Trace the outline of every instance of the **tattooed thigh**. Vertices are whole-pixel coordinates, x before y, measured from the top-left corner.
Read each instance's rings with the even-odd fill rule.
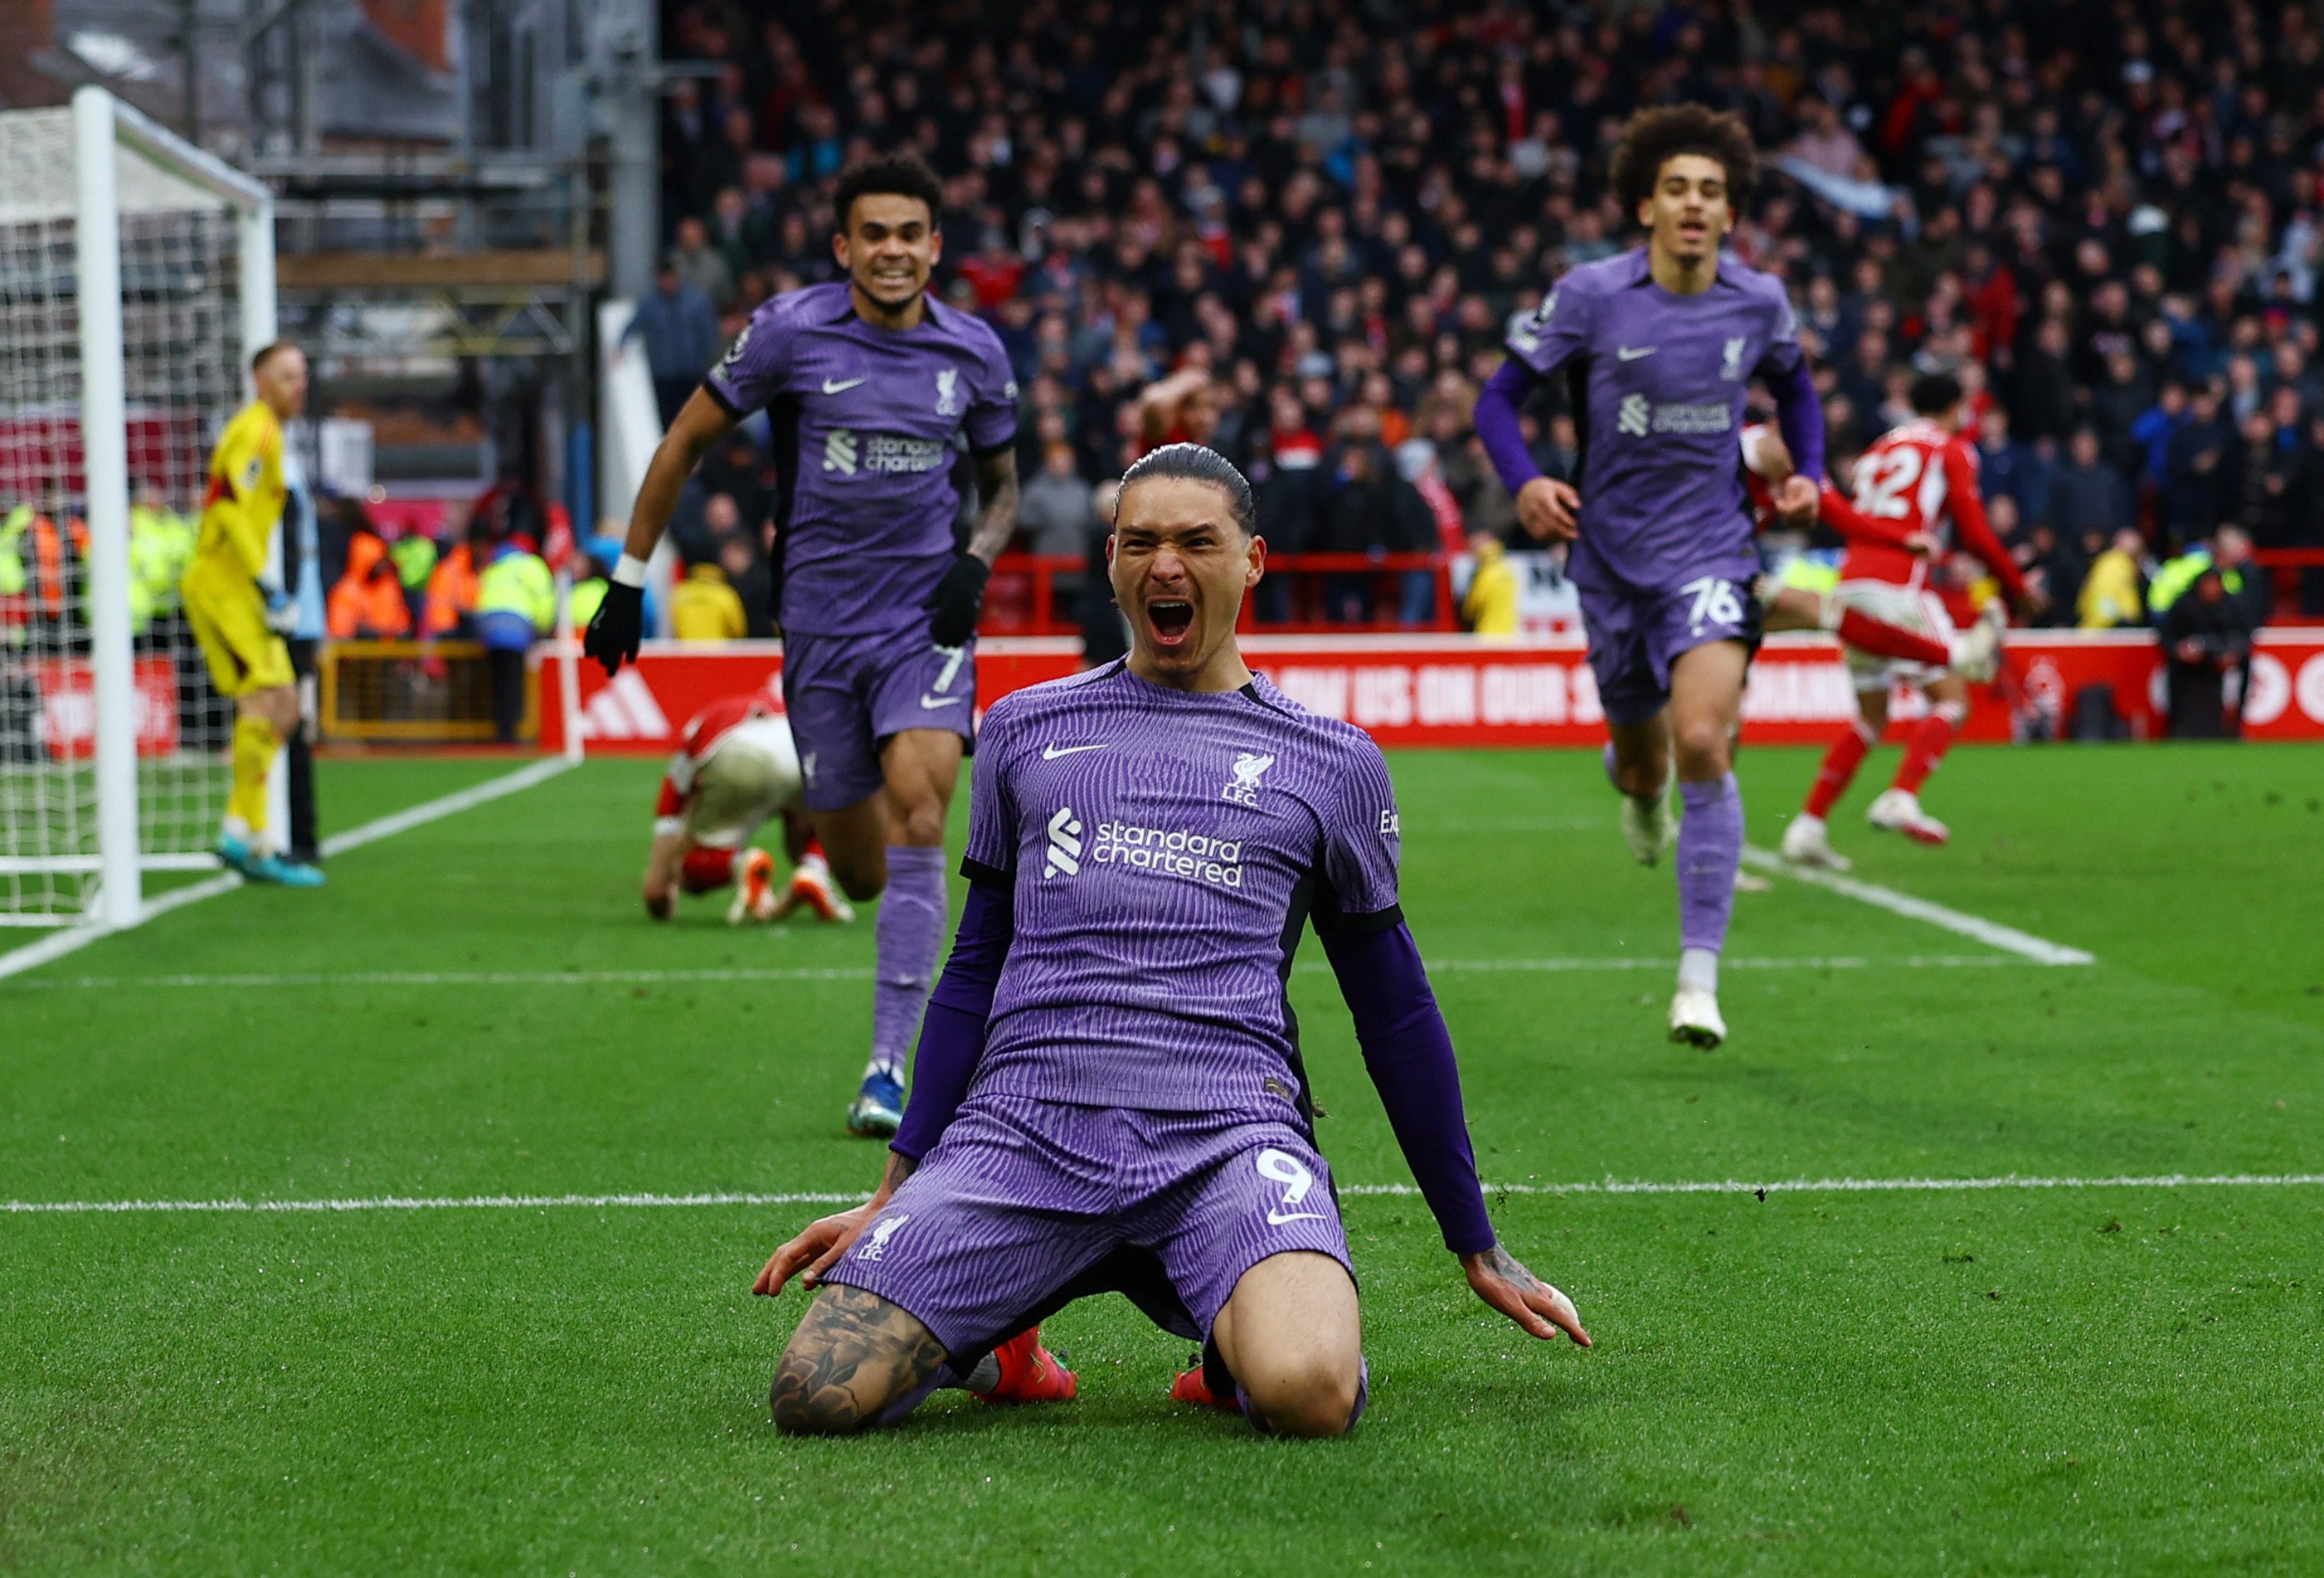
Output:
[[[786,1433],[837,1434],[856,1431],[874,1422],[882,1411],[927,1382],[946,1358],[945,1350],[916,1317],[879,1296],[846,1285],[825,1287],[807,1312],[782,1354],[770,1395],[774,1421]]]

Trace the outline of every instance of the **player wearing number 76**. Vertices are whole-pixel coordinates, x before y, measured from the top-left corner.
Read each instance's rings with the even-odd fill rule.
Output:
[[[1825,447],[1821,409],[1782,282],[1722,255],[1720,244],[1755,186],[1757,158],[1748,132],[1737,117],[1690,104],[1644,110],[1628,125],[1613,158],[1612,185],[1649,235],[1646,246],[1572,270],[1507,335],[1508,356],[1477,401],[1475,429],[1534,536],[1573,542],[1568,570],[1580,593],[1591,665],[1609,732],[1609,772],[1624,798],[1624,828],[1636,858],[1652,865],[1671,838],[1669,796],[1674,766],[1685,816],[1676,830],[1682,951],[1669,1026],[1672,1039],[1709,1048],[1725,1038],[1716,986],[1745,830],[1730,757],[1749,660],[1760,636],[1759,609],[1750,589],[1759,568],[1737,451],[1747,396],[1755,377],[1768,385],[1795,469],[1775,494],[1779,512],[1803,521],[1816,508]],[[1518,433],[1518,410],[1532,390],[1563,372],[1582,438],[1578,487],[1540,475]]]
[[[1168,1331],[1205,1346],[1203,1366],[1177,1378],[1175,1398],[1240,1410],[1262,1430],[1311,1437],[1351,1427],[1367,1396],[1356,1288],[1286,993],[1292,954],[1312,919],[1350,1007],[1366,1064],[1417,1184],[1477,1296],[1534,1336],[1589,1342],[1572,1304],[1496,1242],[1466,1130],[1454,1053],[1397,901],[1398,812],[1382,752],[1360,729],[1305,712],[1244,666],[1233,634],[1239,609],[1265,562],[1249,483],[1216,452],[1184,443],[1153,451],[1122,478],[1111,553],[1111,589],[1133,626],[1128,659],[1002,698],[986,716],[972,790],[967,905],[918,1041],[918,1076],[879,1190],[862,1206],[817,1222],[773,1254],[754,1290],[775,1295],[795,1276],[822,1289],[787,1343],[771,1390],[775,1423],[788,1432],[835,1433],[899,1421],[937,1386],[976,1386],[991,1353],[1076,1297],[1120,1290]]]

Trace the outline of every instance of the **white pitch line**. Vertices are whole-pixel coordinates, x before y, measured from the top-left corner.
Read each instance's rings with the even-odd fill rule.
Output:
[[[566,986],[807,982],[855,982],[873,979],[873,969],[863,966],[511,972],[440,971],[182,974],[147,976],[80,976],[31,979],[17,983],[20,989],[102,991],[144,989],[391,986]],[[1724,960],[1728,970],[1835,970],[2010,967],[2020,962],[2005,955],[1951,955],[1743,957]],[[1666,971],[1676,967],[1674,958],[1620,956],[1598,958],[1445,959],[1427,961],[1426,969],[1438,974],[1463,974]],[[1322,960],[1295,964],[1296,974],[1329,974],[1331,966]]]
[[[1771,851],[1746,845],[1743,862],[1765,870],[1782,872],[1792,878],[2019,955],[2045,965],[2090,965],[2098,962],[2092,954],[1878,885],[1825,871],[1794,865]]]
[[[527,789],[575,765],[568,758],[546,758],[502,776],[374,820],[324,840],[321,851],[327,858]],[[225,872],[198,882],[174,889],[147,900],[137,920],[125,928],[93,925],[71,926],[34,944],[0,955],[0,981],[17,975],[68,955],[104,937],[115,935],[189,904],[213,898],[244,885],[241,876]]]
[[[867,1197],[866,1190],[844,1191],[571,1194],[553,1195],[383,1196],[305,1200],[243,1200],[0,1201],[0,1214],[308,1213],[475,1209],[659,1208],[853,1204]],[[2171,1175],[2148,1176],[1840,1178],[1780,1180],[1627,1181],[1484,1185],[1485,1193],[1492,1196],[1641,1195],[1818,1194],[2209,1187],[2305,1187],[2324,1186],[2324,1174],[2225,1175]],[[1340,1195],[1353,1197],[1416,1197],[1421,1192],[1410,1184],[1342,1185]]]

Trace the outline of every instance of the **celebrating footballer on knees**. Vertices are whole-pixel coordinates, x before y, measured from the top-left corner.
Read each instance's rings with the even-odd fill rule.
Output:
[[[773,435],[776,484],[775,614],[784,639],[783,697],[804,779],[804,801],[839,886],[857,902],[880,897],[871,1055],[846,1122],[854,1133],[888,1138],[899,1122],[909,1049],[943,946],[948,914],[944,848],[946,816],[975,715],[974,631],[991,565],[1014,531],[1019,492],[1015,467],[1016,381],[997,335],[979,318],[931,300],[926,287],[941,250],[939,181],[917,157],[872,159],[844,172],[835,188],[834,254],[847,278],[778,295],[762,305],[671,423],[638,494],[623,553],[584,645],[611,673],[639,651],[645,562],[662,536],[687,476],[746,412],[766,410]],[[980,504],[964,548],[954,537],[963,489],[955,478],[955,441],[965,444]]]
[[[221,862],[250,881],[310,889],[326,881],[318,868],[284,858],[268,826],[267,779],[277,754],[300,724],[292,662],[283,636],[296,617],[292,601],[270,571],[271,544],[286,506],[282,426],[303,410],[308,384],[307,359],[295,345],[279,341],[258,351],[252,363],[255,397],[227,423],[212,456],[197,547],[180,583],[184,610],[218,693],[235,702],[230,789],[217,852]]]
[[[1669,800],[1674,776],[1685,814],[1675,828],[1682,951],[1668,1025],[1672,1039],[1709,1049],[1726,1038],[1716,990],[1744,838],[1743,809],[1730,760],[1749,660],[1759,640],[1758,561],[1737,455],[1747,396],[1756,378],[1775,395],[1778,424],[1797,470],[1777,490],[1778,509],[1799,519],[1814,510],[1825,446],[1821,408],[1783,283],[1722,254],[1720,244],[1756,185],[1757,158],[1748,132],[1738,117],[1691,104],[1640,111],[1627,126],[1612,160],[1613,188],[1648,234],[1645,246],[1569,271],[1507,337],[1508,356],[1479,397],[1474,425],[1529,532],[1573,543],[1567,568],[1580,594],[1591,666],[1609,727],[1608,773],[1623,797],[1623,829],[1636,859],[1652,865],[1674,837]],[[1522,441],[1517,411],[1537,387],[1561,374],[1567,379],[1582,439],[1578,486],[1541,475]]]
[[[1293,949],[1312,920],[1351,1009],[1366,1064],[1423,1195],[1476,1294],[1533,1336],[1590,1343],[1572,1304],[1498,1244],[1477,1178],[1452,1047],[1397,901],[1398,814],[1383,754],[1361,730],[1305,711],[1243,664],[1233,626],[1265,560],[1249,483],[1216,452],[1180,443],[1148,454],[1122,479],[1111,550],[1111,586],[1133,631],[1127,659],[1003,697],[987,715],[973,784],[966,909],[921,1034],[918,1080],[878,1190],[862,1207],[818,1221],[771,1257],[754,1290],[775,1295],[795,1278],[820,1289],[784,1350],[770,1392],[775,1422],[788,1432],[840,1432],[899,1421],[935,1388],[989,1388],[1038,1343],[1030,1327],[1076,1296],[1116,1289],[1205,1353],[1171,1395],[1243,1412],[1259,1429],[1304,1436],[1336,1435],[1356,1423],[1367,1394],[1357,1290],[1332,1178],[1314,1140],[1311,1103],[1286,990]]]
[[[726,918],[730,925],[779,920],[802,909],[824,921],[852,922],[854,911],[836,892],[802,798],[802,778],[790,729],[767,697],[755,693],[715,702],[688,721],[661,784],[642,895],[647,910],[657,921],[672,918],[678,892],[696,895],[735,888]],[[793,875],[781,894],[775,891],[773,857],[750,842],[762,825],[779,817]]]

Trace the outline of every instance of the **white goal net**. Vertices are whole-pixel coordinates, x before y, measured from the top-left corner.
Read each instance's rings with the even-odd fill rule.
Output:
[[[0,113],[0,927],[133,920],[149,872],[209,868],[226,791],[233,713],[214,688],[180,609],[177,585],[198,529],[211,444],[246,396],[246,356],[273,336],[272,209],[264,189],[93,88],[81,89],[71,107]]]

